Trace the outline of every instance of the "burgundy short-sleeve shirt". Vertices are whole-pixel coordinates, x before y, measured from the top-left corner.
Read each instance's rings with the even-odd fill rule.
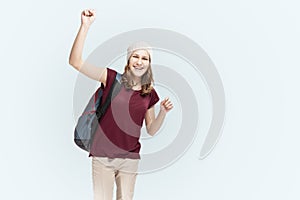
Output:
[[[112,100],[111,104],[106,111],[100,122],[100,125],[95,135],[89,156],[116,158],[125,158],[140,159],[139,151],[140,152],[141,145],[139,141],[141,130],[145,116],[146,111],[158,102],[159,98],[154,88],[151,93],[145,96],[140,96],[140,91],[128,90],[123,86],[117,96]],[[103,91],[103,102],[106,98],[117,72],[111,69],[107,68],[107,80],[105,89]]]

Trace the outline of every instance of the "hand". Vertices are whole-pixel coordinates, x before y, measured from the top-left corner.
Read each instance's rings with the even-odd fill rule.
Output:
[[[160,110],[164,112],[165,113],[169,112],[173,107],[173,105],[171,101],[170,102],[169,97],[165,98],[162,102],[161,100],[160,106]]]
[[[94,22],[96,15],[96,11],[93,9],[86,9],[82,11],[81,16],[81,21],[82,25],[86,25],[89,26]]]

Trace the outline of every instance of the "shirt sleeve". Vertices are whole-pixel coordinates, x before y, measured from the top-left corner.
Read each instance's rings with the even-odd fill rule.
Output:
[[[148,109],[155,105],[159,100],[160,99],[154,88],[153,88],[150,94],[150,100],[149,104]]]
[[[106,88],[109,90],[114,81],[114,78],[117,72],[115,70],[108,68],[107,69],[107,75],[106,84]]]

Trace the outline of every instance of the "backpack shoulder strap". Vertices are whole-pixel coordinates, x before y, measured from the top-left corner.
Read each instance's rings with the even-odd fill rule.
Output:
[[[119,82],[121,82],[122,74],[121,74],[117,72],[116,76],[116,80]]]
[[[109,91],[107,98],[106,97],[105,101],[102,106],[99,105],[96,112],[98,118],[98,122],[99,121],[106,111],[112,100],[120,91],[121,89],[121,77],[122,77],[120,73],[117,73],[115,77],[114,81]]]

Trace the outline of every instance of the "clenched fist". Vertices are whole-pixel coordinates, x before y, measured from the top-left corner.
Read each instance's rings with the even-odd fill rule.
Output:
[[[96,11],[93,9],[86,9],[82,11],[81,16],[81,21],[82,25],[86,25],[89,26],[94,22],[96,15]]]

